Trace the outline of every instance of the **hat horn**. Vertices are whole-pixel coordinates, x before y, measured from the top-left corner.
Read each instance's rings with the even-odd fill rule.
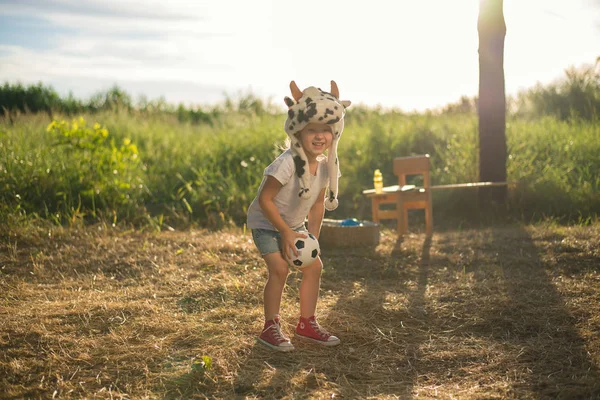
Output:
[[[302,93],[295,82],[295,81],[292,80],[290,83],[290,84],[291,93],[293,97],[297,102],[302,97]]]
[[[339,99],[339,90],[337,85],[335,81],[333,80],[331,80],[331,94],[335,96],[335,97]]]

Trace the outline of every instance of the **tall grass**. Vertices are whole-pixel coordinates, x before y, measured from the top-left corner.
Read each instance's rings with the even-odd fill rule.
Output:
[[[243,225],[247,208],[255,195],[265,167],[279,154],[285,135],[282,128],[286,116],[282,113],[231,106],[220,112],[210,124],[183,122],[174,114],[116,110],[80,115],[92,136],[96,122],[108,136],[94,148],[74,144],[47,127],[53,122],[47,115],[28,114],[0,121],[0,198],[4,222],[11,216],[28,215],[63,223],[101,220],[113,223],[121,222],[157,228],[193,224],[217,228],[229,224]],[[405,114],[398,111],[355,107],[348,110],[346,126],[339,148],[342,177],[340,183],[340,207],[328,216],[335,218],[354,217],[367,220],[370,216],[370,203],[360,192],[372,186],[373,169],[381,168],[386,186],[397,183],[392,171],[393,157],[429,153],[432,160],[432,177],[434,184],[443,184],[478,181],[477,116],[470,114]],[[508,180],[519,183],[510,190],[509,215],[527,220],[546,217],[568,220],[587,220],[599,214],[600,126],[595,122],[574,121],[566,122],[550,116],[539,119],[508,119],[507,136],[509,149]],[[436,191],[433,198],[437,226],[454,219],[469,219],[477,203],[476,192],[472,189]],[[73,130],[72,120],[65,118],[65,131]],[[135,146],[135,158],[127,152],[127,146]],[[76,117],[77,127],[83,123]]]
[[[581,119],[592,121],[600,118],[600,56],[594,64],[585,64],[579,67],[571,67],[565,71],[565,76],[549,84],[544,85],[540,84],[523,91],[512,101],[511,107],[517,115],[527,117],[543,115],[553,115],[562,120]]]
[[[514,206],[527,217],[544,216],[551,216],[586,219],[593,215],[598,215],[600,202],[600,127],[598,123],[575,120],[568,123],[549,116],[535,121],[514,120],[506,126],[509,151],[508,173],[511,180],[519,181],[518,194]]]

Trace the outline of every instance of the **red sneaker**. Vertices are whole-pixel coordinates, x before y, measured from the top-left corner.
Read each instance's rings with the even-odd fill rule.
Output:
[[[291,344],[290,339],[281,332],[280,317],[276,316],[273,320],[266,321],[263,330],[258,339],[258,341],[270,348],[277,351],[286,352],[294,350],[294,346]]]
[[[340,339],[337,337],[330,334],[323,328],[318,324],[314,316],[308,318],[301,317],[296,328],[296,334],[301,337],[305,338],[325,346],[335,346],[340,344]]]

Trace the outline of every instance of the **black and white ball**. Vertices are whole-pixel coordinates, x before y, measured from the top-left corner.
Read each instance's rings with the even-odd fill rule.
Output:
[[[319,254],[320,249],[318,241],[314,235],[308,232],[308,238],[297,238],[295,241],[295,246],[298,252],[298,256],[294,256],[294,255],[290,248],[291,258],[287,260],[293,265],[299,268],[302,268],[312,264],[317,258]]]

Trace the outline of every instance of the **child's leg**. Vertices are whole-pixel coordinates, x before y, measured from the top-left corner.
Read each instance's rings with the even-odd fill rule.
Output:
[[[316,306],[319,294],[322,263],[319,257],[314,263],[307,267],[301,269],[303,276],[300,288],[300,307],[301,317],[296,328],[296,334],[302,337],[325,346],[335,346],[340,344],[340,339],[332,335],[320,326],[315,317],[316,311]]]
[[[279,315],[281,300],[283,292],[289,272],[289,268],[288,264],[283,258],[279,252],[267,254],[263,257],[267,265],[268,271],[268,279],[264,289],[264,306],[265,320],[268,321],[273,320],[275,316]]]
[[[299,291],[300,303],[300,313],[302,317],[307,318],[315,315],[320,286],[320,282],[322,267],[322,262],[319,256],[316,261],[310,265],[301,269],[303,275]]]

